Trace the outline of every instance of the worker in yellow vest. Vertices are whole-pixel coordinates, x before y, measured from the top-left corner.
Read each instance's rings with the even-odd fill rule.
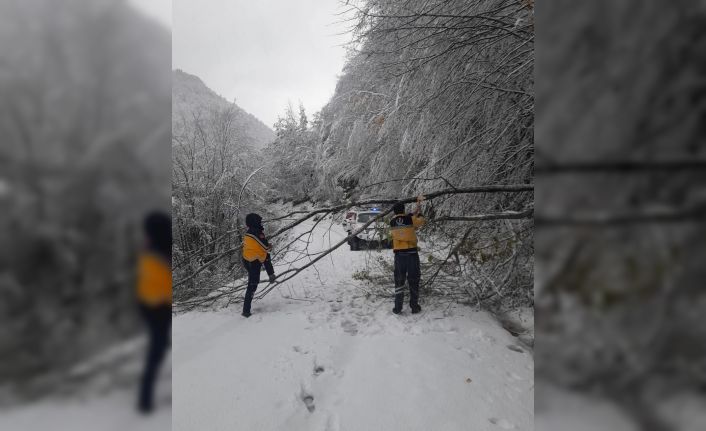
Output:
[[[424,224],[424,219],[421,215],[421,203],[425,198],[421,195],[417,200],[417,204],[414,213],[405,213],[405,204],[397,202],[393,207],[394,215],[390,222],[394,256],[394,270],[395,292],[393,314],[401,313],[404,300],[404,291],[405,281],[409,284],[410,296],[410,306],[412,313],[418,313],[422,310],[419,301],[420,263],[418,252],[416,230]]]
[[[143,373],[141,378],[138,401],[138,410],[143,413],[150,413],[153,409],[153,397],[155,382],[160,366],[169,347],[169,336],[171,328],[172,280],[171,266],[172,246],[171,216],[161,212],[153,212],[146,217],[144,223],[145,246],[139,257],[138,263],[137,294],[140,312],[147,325],[148,333],[148,349]]]
[[[248,283],[244,299],[242,315],[247,318],[251,316],[251,305],[253,297],[259,283],[262,266],[264,267],[269,277],[269,282],[274,282],[275,276],[269,252],[271,247],[266,238],[262,224],[262,217],[256,213],[251,213],[246,216],[245,222],[248,229],[243,239],[243,251],[242,255],[243,263],[248,273]]]

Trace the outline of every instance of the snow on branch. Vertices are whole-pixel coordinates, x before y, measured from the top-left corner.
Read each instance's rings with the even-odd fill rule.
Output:
[[[533,217],[534,209],[532,208],[528,208],[521,211],[506,211],[495,213],[471,215],[472,216],[446,216],[434,219],[435,222],[452,221],[477,221],[488,220],[511,219],[524,219]]]
[[[391,206],[328,249],[320,253],[306,264],[300,267],[290,269],[277,275],[274,282],[270,283],[257,297],[259,299],[265,296],[277,285],[288,281],[307,268],[313,265],[357,235],[370,225],[380,220],[393,211]],[[351,207],[378,204],[411,203],[417,200],[417,196],[398,199],[373,199],[350,202],[332,207],[316,209],[305,213],[305,215],[286,225],[270,236],[271,240],[317,215],[332,214]],[[497,193],[508,192],[512,193],[533,192],[533,184],[511,184],[509,185],[490,185],[448,189],[427,193],[425,196],[428,201],[447,195],[477,193]],[[206,297],[194,298],[179,303],[175,302],[175,308],[190,309],[204,305],[213,304],[219,298],[239,292],[244,289],[245,284],[240,284]],[[521,212],[510,211],[501,213],[489,214],[454,218],[440,218],[435,221],[472,221],[479,220],[528,218],[532,210],[528,209]],[[175,282],[173,287],[177,287],[191,280],[197,275],[222,258],[230,255],[240,249],[240,244],[217,255],[185,277]],[[296,211],[269,221],[282,219],[295,213],[303,213],[300,211]]]

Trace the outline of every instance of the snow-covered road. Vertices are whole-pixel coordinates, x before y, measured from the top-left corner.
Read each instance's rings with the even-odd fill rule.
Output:
[[[350,252],[345,245],[254,305],[251,319],[240,317],[240,303],[215,312],[191,312],[175,317],[173,325],[173,430],[210,430],[365,431],[533,430],[533,356],[488,314],[460,306],[435,307],[422,298],[423,313],[411,316],[408,308],[399,316],[391,314],[391,299],[366,298],[351,274],[364,267],[366,260],[380,256],[392,260],[391,250]],[[323,250],[344,237],[343,229],[325,220],[313,230],[309,251]],[[313,224],[302,224],[297,231],[306,232]],[[287,268],[275,266],[278,273]]]
[[[56,388],[57,393],[48,393],[44,399],[33,403],[0,409],[0,430],[27,431],[73,431],[82,430],[105,431],[167,431],[171,429],[171,361],[168,355],[160,371],[155,396],[156,409],[152,415],[144,416],[136,411],[137,384],[143,368],[146,341],[142,336],[116,345],[97,355],[93,358],[77,365],[72,371],[73,376],[80,374],[85,377],[74,381],[64,382],[62,387]]]

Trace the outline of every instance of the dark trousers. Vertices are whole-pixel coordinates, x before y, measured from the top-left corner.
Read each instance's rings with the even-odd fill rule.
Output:
[[[243,259],[244,266],[248,273],[248,284],[246,290],[243,306],[243,313],[250,313],[252,300],[255,292],[260,281],[260,275],[263,264],[268,275],[273,274],[274,270],[271,261],[270,255],[268,254],[264,264],[256,259],[251,262]]]
[[[169,336],[171,328],[171,324],[172,314],[171,305],[152,306],[140,305],[140,312],[147,325],[149,342],[145,364],[140,384],[138,406],[142,411],[150,411],[153,407],[153,397],[155,384],[159,369],[170,344]]]
[[[410,292],[410,308],[418,308],[420,272],[420,263],[418,253],[415,252],[411,253],[395,253],[394,260],[395,299],[395,309],[401,310],[404,302],[404,289],[405,281],[408,281]]]

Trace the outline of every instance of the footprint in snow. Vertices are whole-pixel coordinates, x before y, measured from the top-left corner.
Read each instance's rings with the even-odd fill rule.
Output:
[[[310,413],[314,411],[315,410],[314,399],[313,395],[302,389],[301,393],[300,394],[300,398]]]
[[[521,348],[515,345],[508,345],[507,348],[512,351],[520,353],[524,353],[524,350]]]
[[[500,427],[504,429],[512,429],[516,428],[514,424],[505,419],[499,418],[491,418],[490,417],[489,422]]]
[[[480,340],[487,343],[493,343],[495,342],[495,338],[493,336],[485,334],[485,332],[480,329],[476,328],[475,328],[468,334],[471,338],[475,339]]]
[[[340,430],[340,426],[338,416],[335,414],[330,414],[327,419],[325,431],[338,431]]]
[[[358,331],[357,326],[355,323],[349,320],[345,320],[341,322],[341,326],[345,332],[351,335],[356,335]]]
[[[524,378],[515,373],[511,372],[507,372],[506,374],[510,379],[518,381],[522,381],[525,380]]]
[[[480,358],[480,357],[477,353],[472,350],[468,348],[462,347],[456,347],[456,349],[467,354],[470,358],[476,360]]]
[[[297,345],[293,346],[292,345],[292,350],[295,352],[299,353],[304,354],[308,353],[308,351]]]

